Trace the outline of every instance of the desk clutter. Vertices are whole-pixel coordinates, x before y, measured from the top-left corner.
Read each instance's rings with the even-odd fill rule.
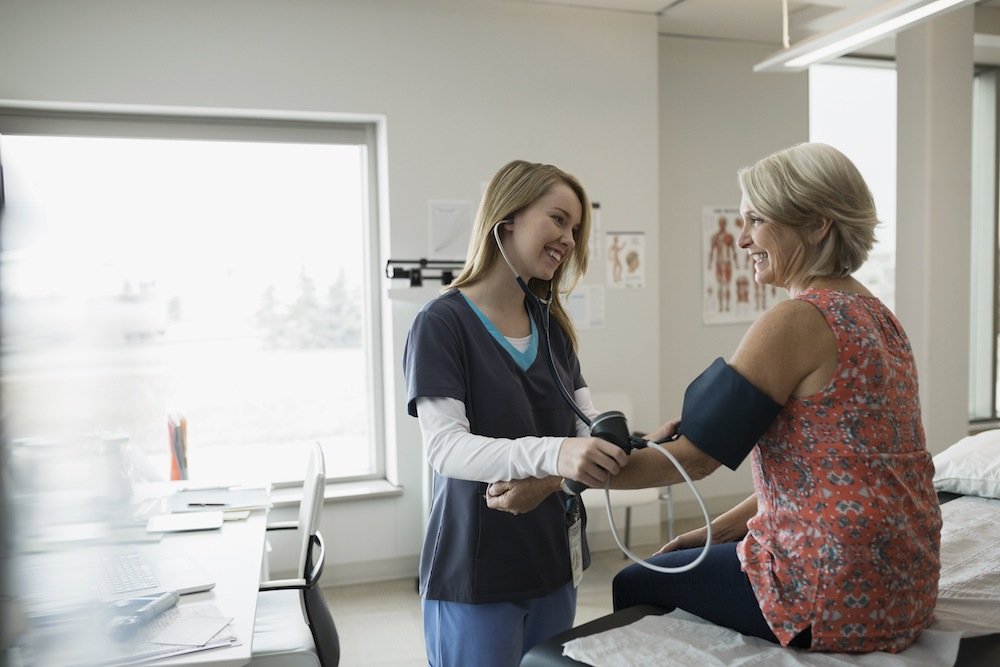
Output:
[[[232,619],[224,616],[214,604],[209,603],[182,607],[174,605],[135,627],[132,631],[125,633],[120,630],[121,619],[130,617],[121,615],[121,602],[108,607],[101,616],[105,628],[81,654],[81,645],[74,646],[75,656],[64,656],[73,662],[60,662],[62,655],[47,655],[56,664],[71,664],[83,667],[109,667],[130,665],[222,647],[238,645],[240,641],[234,634],[230,625]],[[148,605],[150,598],[140,598],[133,601],[139,605]]]
[[[215,605],[209,603],[182,607],[174,606],[164,611],[139,627],[128,637],[115,641],[114,620],[121,617],[116,615],[109,626],[113,642],[108,653],[99,664],[104,665],[130,665],[170,656],[175,656],[215,648],[235,645],[239,643],[230,626],[231,618],[224,617]]]
[[[249,659],[256,595],[259,585],[270,491],[268,487],[224,486],[200,487],[181,481],[137,484],[126,506],[113,517],[80,525],[64,523],[42,532],[34,530],[20,542],[12,570],[18,574],[14,589],[22,632],[17,648],[20,664],[33,667],[87,667],[141,664],[175,664],[175,657],[199,651],[199,658],[178,658],[184,665],[194,659],[199,665]]]
[[[269,489],[264,487],[196,487],[190,486],[175,492],[166,498],[165,510],[174,513],[214,511],[226,512],[265,509],[271,506]]]
[[[193,512],[162,514],[150,516],[146,525],[146,531],[151,533],[164,532],[180,532],[200,530],[211,530],[221,528],[225,517],[223,511],[206,511],[202,512]]]
[[[187,443],[187,420],[181,415],[172,412],[167,418],[168,442],[170,453],[170,481],[188,480]]]
[[[180,605],[181,594],[187,590],[207,590],[215,586],[209,578],[201,584],[178,590],[165,590],[155,582],[145,587],[155,592],[131,597],[105,597],[104,570],[96,565],[111,556],[105,549],[95,548],[94,553],[64,552],[35,554],[21,569],[31,587],[21,592],[28,621],[37,628],[33,644],[28,647],[28,664],[77,667],[127,665],[219,647],[239,645],[240,641],[230,625],[232,617],[224,616],[213,602]],[[210,576],[202,570],[200,575],[191,573],[190,582],[197,576]],[[179,583],[187,575],[177,573]]]
[[[246,518],[251,510],[268,509],[271,505],[269,489],[264,487],[191,487],[180,489],[163,498],[147,509],[148,514],[145,518],[147,533],[181,532],[220,529],[224,522]]]

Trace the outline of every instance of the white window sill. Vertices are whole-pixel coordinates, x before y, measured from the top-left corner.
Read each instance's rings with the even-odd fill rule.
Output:
[[[325,502],[389,497],[402,495],[403,487],[394,485],[386,480],[367,480],[351,482],[331,482],[326,485],[324,496]],[[302,492],[300,487],[288,487],[272,489],[271,496],[272,506],[276,508],[283,507],[297,506],[301,499]]]

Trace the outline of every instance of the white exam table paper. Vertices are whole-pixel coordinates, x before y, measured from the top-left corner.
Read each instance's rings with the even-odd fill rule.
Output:
[[[672,664],[705,667],[710,665],[741,667],[772,665],[780,667],[825,667],[839,665],[870,667],[892,667],[955,664],[960,637],[1000,633],[1000,500],[963,496],[942,505],[941,571],[935,621],[910,648],[900,654],[874,653],[861,655],[822,653],[782,648],[768,642],[710,624],[692,615],[677,611],[666,615],[645,617],[630,625],[564,643],[564,655],[585,663],[601,667],[658,665],[669,655]]]
[[[957,657],[960,638],[959,633],[925,630],[914,644],[901,653],[837,654],[784,648],[762,639],[748,636],[699,620],[689,620],[674,612],[670,614],[644,617],[629,625],[573,640],[564,644],[563,655],[595,667],[660,667],[665,664],[680,667],[935,667],[954,664]]]
[[[939,582],[939,596],[935,614],[936,619],[935,628],[960,631],[964,637],[1000,633],[1000,500],[968,496],[963,496],[941,505],[943,519],[941,556],[942,566]]]

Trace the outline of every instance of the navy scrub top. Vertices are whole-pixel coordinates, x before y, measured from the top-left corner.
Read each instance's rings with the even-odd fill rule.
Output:
[[[574,516],[566,508],[572,500],[561,492],[553,493],[533,511],[516,516],[488,508],[484,499],[487,483],[447,478],[434,473],[432,499],[420,560],[420,592],[424,598],[469,603],[514,601],[549,595],[572,580],[567,529]],[[427,303],[417,315],[409,331],[403,358],[409,414],[415,417],[417,397],[450,397],[464,402],[472,433],[489,437],[514,438],[525,436],[575,436],[576,415],[561,396],[548,370],[544,340],[536,357],[524,369],[505,346],[498,341],[459,291],[452,290]],[[560,327],[551,326],[551,350],[564,385],[572,391],[585,385],[578,361]],[[589,566],[590,559],[584,530],[584,567]]]

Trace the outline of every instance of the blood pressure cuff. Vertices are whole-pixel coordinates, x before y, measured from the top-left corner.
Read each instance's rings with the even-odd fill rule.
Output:
[[[719,357],[689,385],[685,392],[679,431],[698,448],[734,471],[755,446],[758,440],[779,413],[783,406],[753,385]]]

